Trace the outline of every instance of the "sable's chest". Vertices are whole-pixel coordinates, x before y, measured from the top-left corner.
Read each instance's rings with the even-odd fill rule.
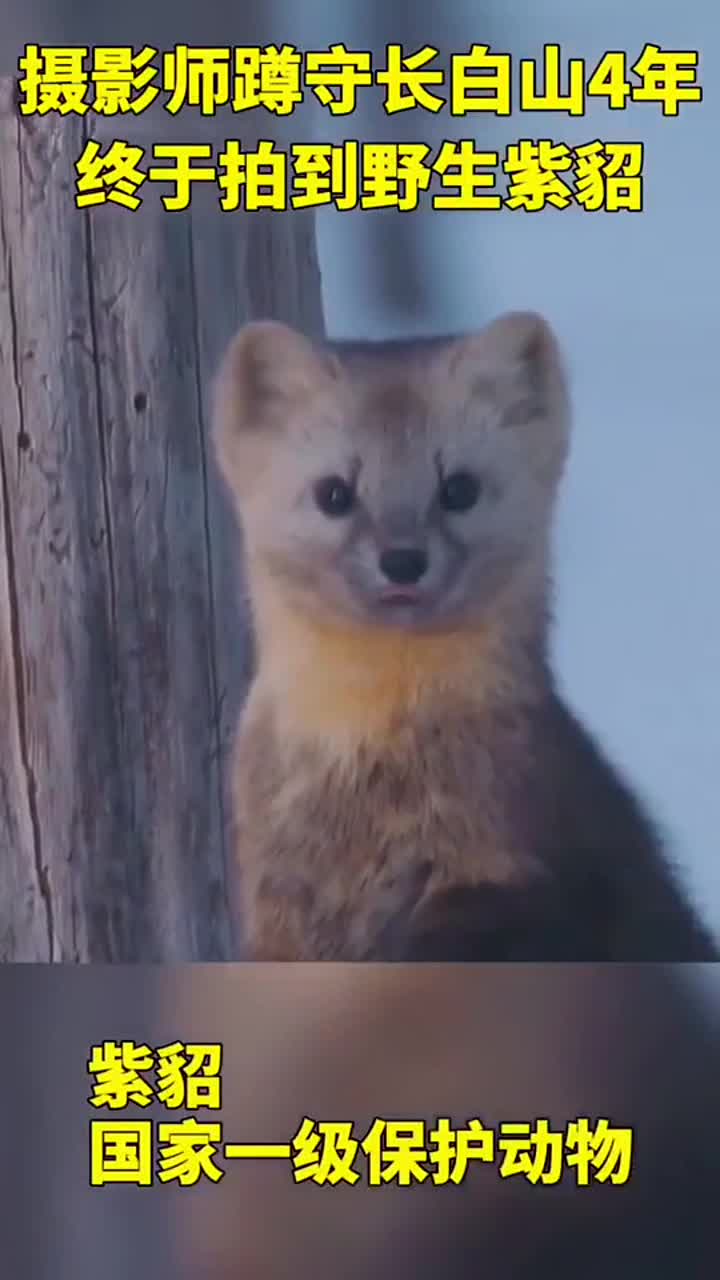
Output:
[[[316,894],[326,890],[335,896],[362,892],[369,882],[407,876],[409,869],[421,863],[431,863],[440,879],[505,878],[505,864],[513,843],[509,810],[495,758],[466,726],[444,726],[403,734],[383,752],[359,751],[351,761],[333,762],[319,752],[268,752],[263,758],[248,748],[240,753],[241,784],[237,798],[244,838],[268,869],[279,875],[284,867],[313,882]]]

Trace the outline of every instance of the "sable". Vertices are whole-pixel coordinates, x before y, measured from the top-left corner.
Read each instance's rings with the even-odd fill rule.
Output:
[[[479,334],[414,343],[312,344],[299,334],[271,322],[246,326],[232,343],[218,377],[215,414],[217,454],[242,526],[248,588],[257,638],[258,664],[239,731],[232,781],[247,944],[256,959],[312,960],[433,959],[695,960],[716,958],[716,948],[685,898],[651,822],[632,792],[558,695],[547,656],[550,536],[556,497],[569,446],[571,410],[562,362],[553,333],[539,316],[521,313],[503,316]]]

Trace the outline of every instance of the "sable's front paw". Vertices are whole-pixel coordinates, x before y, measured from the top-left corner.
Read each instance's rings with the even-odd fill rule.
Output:
[[[598,958],[589,953],[592,947],[586,924],[572,902],[550,881],[518,886],[459,886],[434,893],[413,910],[396,921],[387,938],[387,959],[408,962],[571,962]]]
[[[258,962],[299,962],[310,958],[311,931],[310,922],[313,900],[309,886],[300,877],[288,876],[282,878],[266,873],[257,882],[246,887],[244,919],[245,937],[244,948],[246,960]]]
[[[290,935],[279,931],[274,931],[254,935],[249,938],[243,948],[243,960],[252,963],[298,962],[308,958],[298,945],[297,940]]]

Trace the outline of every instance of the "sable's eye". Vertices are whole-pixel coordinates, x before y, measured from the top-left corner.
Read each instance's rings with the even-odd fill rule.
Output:
[[[481,488],[480,482],[474,474],[465,470],[459,470],[444,477],[440,488],[439,499],[442,508],[451,512],[463,512],[472,508],[478,500]]]
[[[355,504],[355,495],[351,486],[340,476],[333,475],[324,478],[317,482],[314,491],[315,500],[318,507],[324,514],[333,517],[341,517],[349,514]]]

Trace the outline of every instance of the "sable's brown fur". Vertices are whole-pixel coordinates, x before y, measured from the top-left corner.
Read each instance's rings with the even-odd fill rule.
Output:
[[[246,862],[246,890],[254,904],[253,922],[270,956],[277,959],[371,958],[378,933],[404,904],[452,883],[523,883],[532,871],[526,818],[511,796],[522,789],[525,748],[522,722],[495,725],[491,751],[479,748],[477,726],[472,710],[448,700],[443,712],[419,711],[416,726],[402,726],[385,740],[381,752],[360,744],[352,766],[329,759],[319,746],[282,744],[282,725],[273,726],[271,712],[256,721],[240,748],[248,763],[237,772],[240,849],[263,842],[256,862]],[[469,847],[477,852],[474,860],[467,857]]]
[[[539,317],[511,314],[474,337],[417,344],[316,348],[283,326],[256,323],[241,331],[228,353],[218,382],[216,439],[221,466],[236,501],[244,532],[248,583],[260,658],[238,738],[233,779],[247,944],[255,959],[324,959],[443,958],[427,939],[427,921],[453,959],[449,927],[441,922],[445,891],[469,890],[462,932],[473,934],[477,958],[513,958],[513,950],[489,925],[486,892],[495,895],[506,941],[519,932],[534,951],[527,959],[560,958],[700,958],[712,947],[676,888],[644,814],[558,699],[545,656],[548,545],[555,497],[567,450],[570,408],[554,338]],[[389,613],[380,601],[379,548],[410,543],[429,548],[427,591],[416,608]],[[483,499],[475,511],[450,518],[437,508],[438,475],[471,465],[483,476]],[[349,520],[327,519],[312,502],[313,483],[331,473],[352,481],[359,501]]]

